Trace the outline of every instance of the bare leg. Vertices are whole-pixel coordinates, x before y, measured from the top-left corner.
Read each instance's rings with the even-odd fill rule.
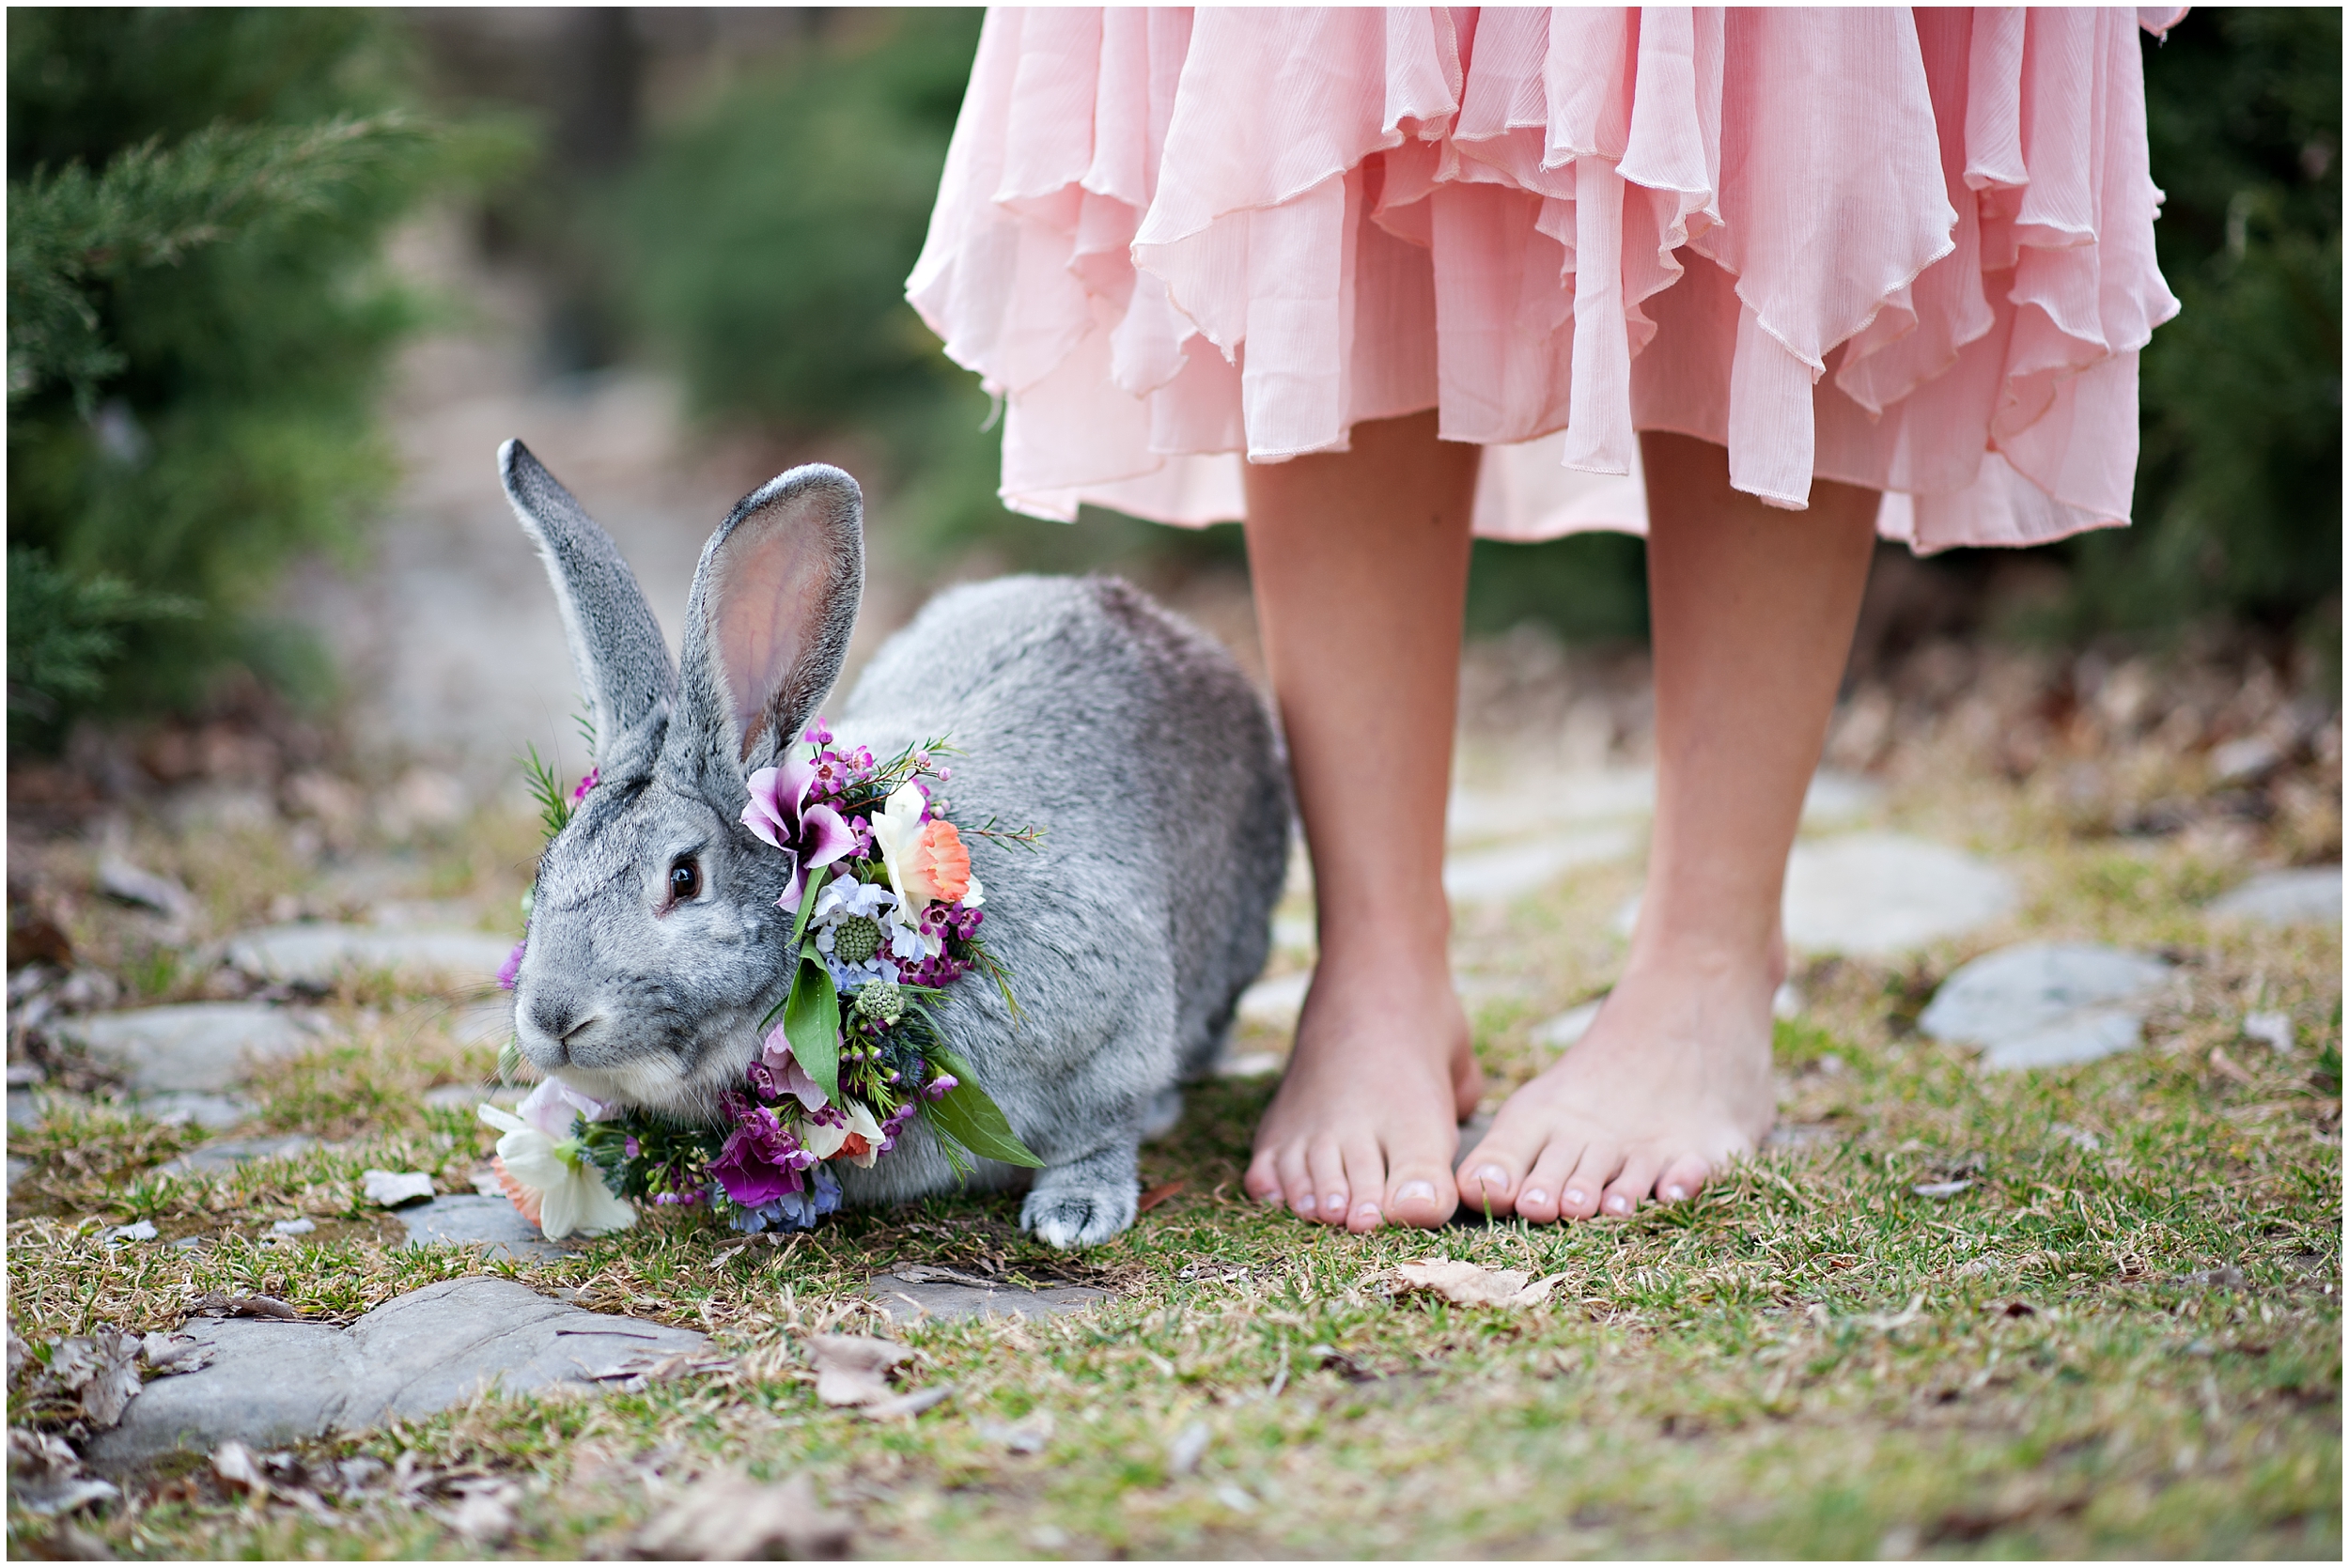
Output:
[[[1462,1202],[1538,1221],[1630,1212],[1652,1192],[1670,1202],[1693,1195],[1714,1171],[1754,1145],[1773,1121],[1770,997],[1785,968],[1779,922],[1784,868],[1845,660],[1867,573],[1877,492],[1815,481],[1807,513],[1777,510],[1730,488],[1724,449],[1684,436],[1648,432],[1641,437],[1647,486],[1658,783],[1656,822],[1641,908],[1624,974],[1588,1033],[1562,1060],[1509,1097],[1486,1141],[1460,1164]]]
[[[1438,441],[1433,411],[1355,426],[1351,450],[1247,469],[1248,539],[1258,615],[1315,874],[1320,957],[1285,1077],[1258,1130],[1246,1189],[1308,1219],[1366,1232],[1385,1220],[1439,1225],[1456,1206],[1451,1169],[1458,1118],[1473,1109],[1482,1088],[1448,968],[1449,915],[1441,886],[1441,863],[1474,483],[1480,448]]]

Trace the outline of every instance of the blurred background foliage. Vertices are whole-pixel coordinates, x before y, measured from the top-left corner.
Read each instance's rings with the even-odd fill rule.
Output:
[[[391,352],[426,315],[379,263],[394,225],[428,199],[464,207],[487,256],[530,273],[547,296],[543,368],[557,377],[646,362],[675,371],[710,427],[758,430],[779,446],[844,436],[864,453],[885,500],[886,548],[915,578],[988,567],[1178,569],[1243,560],[1237,528],[1185,532],[1093,513],[1072,530],[1005,514],[994,498],[997,437],[988,402],[903,303],[980,25],[973,9],[736,11],[614,8],[539,12],[15,9],[9,31],[10,743],[55,737],[73,714],[185,708],[245,670],[282,689],[318,686],[319,671],[263,613],[279,567],[295,551],[347,543],[394,476],[370,416]],[[2207,626],[2316,645],[2338,682],[2341,539],[2339,10],[2201,9],[2145,54],[2155,175],[2170,195],[2157,237],[2166,275],[2186,307],[2145,353],[2138,525],[2031,555],[2070,569],[2030,625],[2040,635],[2161,643]],[[1642,637],[1645,592],[1638,541],[1599,535],[1536,546],[1478,545],[1470,629],[1541,621],[1570,641]],[[1976,590],[2011,557],[1963,551],[1916,568]]]
[[[318,691],[325,675],[311,646],[261,613],[282,566],[299,550],[343,545],[395,475],[373,412],[390,350],[423,321],[419,303],[385,277],[380,256],[391,225],[464,162],[464,147],[413,115],[412,56],[396,19],[353,9],[17,9],[8,27],[8,702],[12,748],[44,744],[76,713],[183,708],[215,695],[226,672],[249,671],[282,690]]]

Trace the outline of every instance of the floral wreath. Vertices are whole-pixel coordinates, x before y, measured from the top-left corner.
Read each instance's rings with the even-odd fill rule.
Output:
[[[793,877],[777,907],[796,913],[787,944],[801,955],[786,1000],[762,1020],[763,1045],[737,1087],[720,1095],[721,1126],[690,1124],[590,1098],[549,1077],[511,1112],[485,1103],[477,1114],[501,1132],[494,1167],[508,1199],[549,1237],[624,1229],[635,1222],[637,1203],[708,1207],[740,1232],[808,1228],[842,1202],[833,1162],[867,1168],[893,1151],[909,1121],[924,1117],[957,1175],[969,1175],[977,1157],[1040,1167],[943,1035],[931,1002],[975,970],[993,982],[1017,1019],[1009,972],[981,939],[983,887],[971,870],[964,832],[1035,848],[1041,830],[959,829],[947,816],[942,737],[878,764],[867,747],[841,753],[820,717],[802,733],[810,753],[753,773],[742,822],[764,842],[796,857]],[[568,794],[533,748],[523,764],[552,840],[599,779],[593,769]],[[511,990],[526,946],[531,895],[524,894],[525,931],[498,977]],[[520,1068],[519,1043],[509,1040],[500,1056],[502,1080]]]

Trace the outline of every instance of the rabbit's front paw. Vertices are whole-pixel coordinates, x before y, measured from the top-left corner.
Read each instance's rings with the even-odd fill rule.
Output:
[[[1050,1247],[1065,1250],[1093,1246],[1110,1240],[1129,1227],[1136,1217],[1137,1196],[1136,1186],[1130,1178],[1118,1185],[1042,1184],[1026,1198],[1021,1214],[1021,1227]]]

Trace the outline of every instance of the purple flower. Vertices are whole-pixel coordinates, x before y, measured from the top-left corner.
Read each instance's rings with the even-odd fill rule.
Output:
[[[572,792],[570,798],[571,805],[576,806],[599,781],[599,767],[593,767],[579,782]]]
[[[947,1093],[960,1086],[959,1080],[950,1074],[939,1071],[924,1088],[922,1092],[924,1097],[932,1101],[940,1100]]]
[[[828,745],[834,739],[834,736],[820,714],[811,721],[802,733],[802,738],[814,746],[820,748]]]
[[[517,942],[498,971],[497,982],[502,988],[510,991],[515,988],[519,970],[526,951],[526,931],[524,939]]]
[[[708,1169],[734,1204],[754,1208],[801,1189],[800,1169],[812,1161],[769,1110],[729,1094],[721,1100],[737,1126],[718,1157]]]
[[[557,1143],[570,1137],[574,1117],[581,1117],[591,1123],[608,1118],[613,1107],[582,1094],[552,1077],[539,1082],[516,1109],[516,1115]]]
[[[839,813],[828,805],[807,803],[818,771],[816,765],[789,756],[781,768],[759,768],[749,780],[750,799],[739,818],[755,835],[793,856],[793,876],[778,907],[795,913],[801,897],[805,872],[831,864],[851,851],[855,839]]]
[[[900,1104],[881,1124],[882,1138],[877,1148],[877,1155],[886,1155],[895,1148],[898,1133],[917,1111],[919,1101],[910,1098]]]

